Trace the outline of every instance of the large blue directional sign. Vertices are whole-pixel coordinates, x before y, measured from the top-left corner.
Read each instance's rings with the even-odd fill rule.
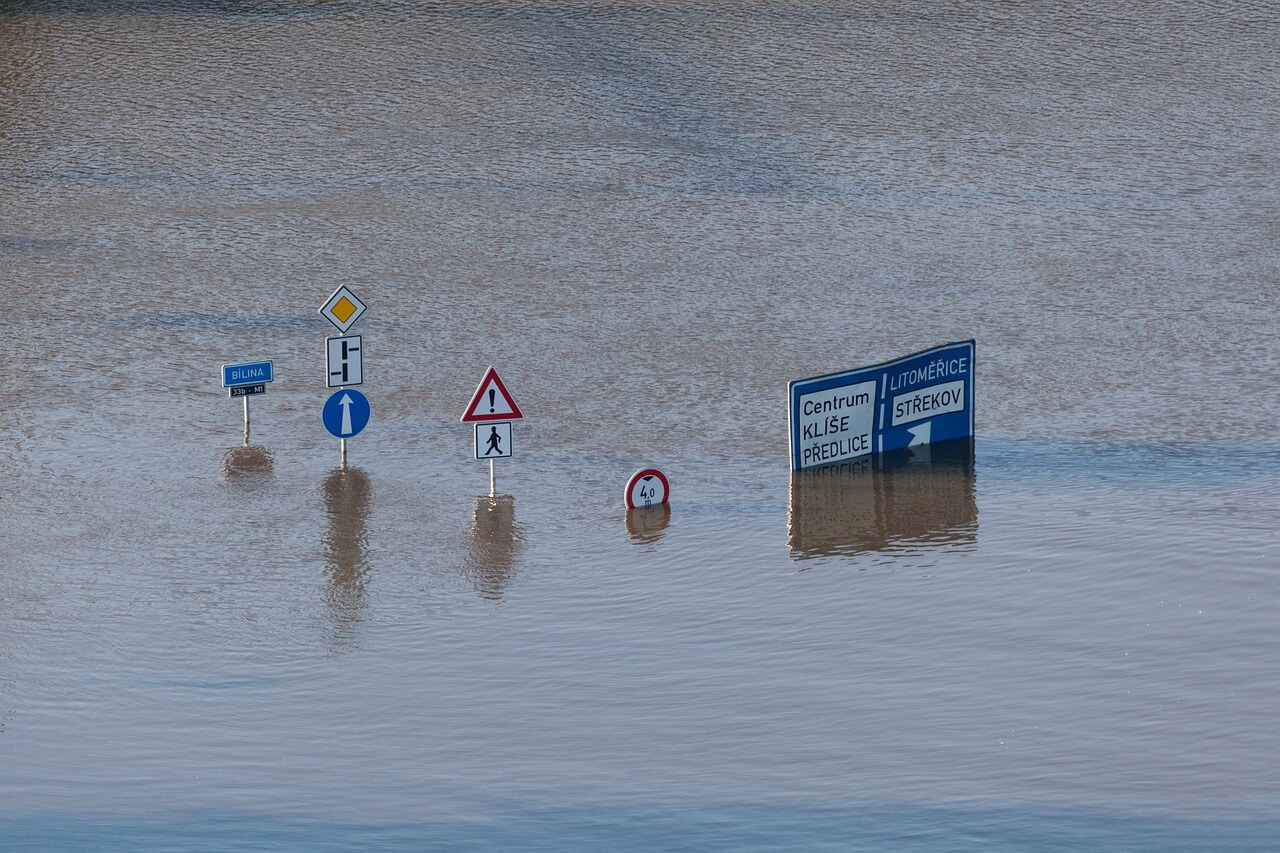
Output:
[[[222,365],[223,379],[223,387],[232,387],[273,382],[273,362],[268,360],[259,362],[238,364],[226,364]]]
[[[325,427],[333,436],[345,439],[359,434],[367,425],[370,418],[371,408],[368,399],[360,392],[354,389],[346,388],[333,393],[325,403],[322,412],[322,416]]]
[[[857,457],[969,436],[974,434],[974,340],[945,345],[871,367],[794,381],[788,385],[791,440],[791,466],[794,471],[829,464]]]

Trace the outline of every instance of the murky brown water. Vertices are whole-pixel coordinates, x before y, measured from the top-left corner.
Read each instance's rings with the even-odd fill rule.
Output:
[[[892,848],[1269,846],[1280,841],[1280,529],[1280,252],[1280,7],[1270,3],[705,3],[123,2],[0,2],[0,315],[5,322],[0,478],[0,831],[31,847],[479,846]],[[910,464],[788,476],[786,382],[972,337],[978,341],[977,447]],[[345,282],[371,306],[360,323],[373,419],[339,471],[337,442],[322,429],[324,298]],[[487,365],[495,365],[525,412],[493,498],[459,415]],[[253,403],[253,445],[240,448],[240,406],[219,388],[222,362],[274,358],[278,380]],[[626,477],[654,464],[672,479],[670,513],[623,513]]]

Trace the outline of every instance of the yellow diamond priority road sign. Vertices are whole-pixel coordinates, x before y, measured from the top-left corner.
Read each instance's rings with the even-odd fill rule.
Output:
[[[320,309],[319,313],[337,327],[344,334],[365,311],[367,306],[345,285],[338,288],[329,298]]]

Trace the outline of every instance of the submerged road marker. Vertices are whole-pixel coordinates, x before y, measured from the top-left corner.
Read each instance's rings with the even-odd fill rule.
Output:
[[[367,398],[359,391],[353,388],[336,390],[323,405],[322,418],[325,428],[333,435],[341,439],[341,451],[342,465],[346,465],[346,439],[359,434],[368,424],[371,414],[371,407]]]
[[[342,336],[326,338],[326,387],[341,389],[363,383],[363,351],[362,336],[346,334],[368,308],[346,285],[336,289],[319,309],[319,313],[341,332]],[[366,397],[354,389],[333,393],[323,406],[322,419],[329,432],[340,438],[340,455],[342,468],[347,466],[346,439],[360,433],[368,423],[371,408]]]
[[[229,398],[242,397],[244,418],[244,444],[248,446],[250,435],[250,419],[249,396],[265,393],[266,385],[274,380],[273,364],[271,360],[257,362],[222,365],[223,387],[227,387]]]
[[[519,407],[494,368],[490,365],[461,417],[462,422],[475,424],[475,459],[489,459],[490,477],[490,496],[496,496],[495,470],[493,462],[494,458],[510,458],[512,454],[511,421],[524,418]]]
[[[645,468],[633,475],[627,485],[623,496],[628,510],[641,509],[668,504],[670,492],[669,482],[666,476],[656,468]]]

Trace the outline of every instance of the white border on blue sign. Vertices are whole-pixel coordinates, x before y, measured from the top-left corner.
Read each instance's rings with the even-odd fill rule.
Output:
[[[224,363],[222,366],[222,387],[227,388],[261,384],[265,382],[272,382],[274,378],[274,368],[272,360],[262,360],[258,361],[241,363]],[[267,365],[269,376],[264,379],[260,378],[249,381],[229,384],[226,380],[226,375],[227,368],[238,367],[248,367],[261,365],[263,364]]]
[[[800,467],[799,414],[796,410],[798,399],[801,395],[870,380],[863,374],[874,374],[879,388],[878,403],[880,410],[875,419],[875,429],[874,452],[884,452],[885,409],[884,404],[887,394],[884,371],[904,362],[941,353],[954,348],[966,348],[970,358],[970,376],[976,376],[976,338],[944,344],[874,365],[788,382],[788,418],[791,467],[793,471],[805,470]],[[974,381],[966,382],[966,406],[969,416],[968,432],[971,437],[974,433],[975,422],[974,399]]]

